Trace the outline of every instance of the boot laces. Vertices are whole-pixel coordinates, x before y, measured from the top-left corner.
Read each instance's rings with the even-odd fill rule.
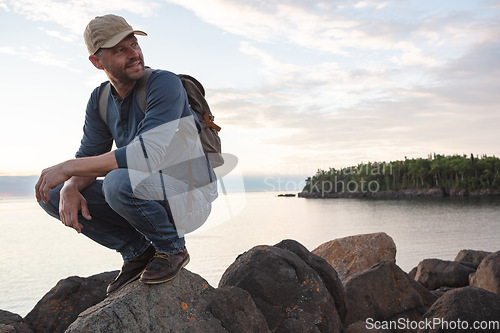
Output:
[[[154,258],[161,258],[159,259],[169,260],[171,255],[166,253],[160,252],[156,252],[154,256]]]

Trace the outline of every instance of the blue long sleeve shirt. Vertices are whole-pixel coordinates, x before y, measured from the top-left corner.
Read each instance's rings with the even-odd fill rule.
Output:
[[[179,120],[184,117],[196,116],[189,106],[187,95],[179,78],[173,73],[162,70],[154,70],[150,76],[146,88],[146,113],[141,112],[136,97],[137,84],[128,95],[122,100],[115,97],[110,89],[107,105],[106,116],[106,122],[102,120],[98,110],[99,86],[93,91],[87,104],[85,121],[80,148],[76,154],[76,158],[100,155],[110,151],[114,140],[116,144],[115,156],[119,168],[127,168],[127,146],[136,138],[152,129],[170,122]]]
[[[168,71],[156,70],[151,73],[146,84],[146,106],[144,114],[139,107],[136,94],[137,84],[123,100],[116,98],[110,89],[107,98],[106,121],[102,120],[99,110],[99,91],[102,85],[93,91],[87,105],[83,137],[76,157],[98,156],[111,150],[114,140],[116,144],[115,156],[119,168],[127,168],[133,193],[137,198],[147,200],[167,200],[180,238],[186,233],[195,230],[205,222],[211,210],[211,204],[217,197],[217,186],[209,160],[202,147],[198,132],[199,128],[198,118],[189,106],[187,94],[178,76]]]

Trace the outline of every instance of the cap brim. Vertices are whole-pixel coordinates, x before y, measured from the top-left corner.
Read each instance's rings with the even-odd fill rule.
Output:
[[[131,34],[146,36],[148,35],[144,32],[139,30],[131,30],[129,31],[125,31],[118,34],[112,38],[100,47],[101,48],[111,48],[115,46],[120,42],[126,37]]]

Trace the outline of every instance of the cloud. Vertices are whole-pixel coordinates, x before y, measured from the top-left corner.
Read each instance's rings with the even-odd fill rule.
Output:
[[[235,123],[243,110],[234,113],[235,104],[237,100],[245,101],[240,108],[246,108],[245,105],[254,110],[250,114],[263,114],[258,118],[271,122],[275,119],[279,119],[282,113],[286,118],[292,114],[304,113],[311,115],[336,114],[343,108],[351,107],[359,102],[360,96],[365,99],[379,97],[386,92],[390,93],[395,84],[390,78],[392,72],[388,69],[372,69],[344,68],[337,62],[322,62],[311,64],[299,65],[277,61],[273,55],[246,42],[242,42],[240,50],[245,53],[254,57],[261,61],[262,65],[259,70],[263,77],[265,83],[258,89],[250,92],[242,91],[238,92],[234,91],[227,95],[225,91],[216,92],[217,103],[225,103],[233,108],[231,114],[236,115]],[[272,108],[272,112],[264,111]],[[286,126],[293,125],[287,122]],[[227,120],[230,121],[230,115]]]
[[[491,8],[484,8],[480,11],[472,9],[460,8],[454,9],[454,4],[448,4],[449,10],[443,9],[428,11],[416,8],[406,1],[360,1],[356,3],[317,1],[312,2],[296,0],[281,1],[209,0],[194,0],[190,1],[172,0],[164,0],[170,3],[175,3],[192,11],[204,21],[232,34],[240,36],[248,40],[266,44],[281,43],[289,43],[304,48],[329,54],[349,57],[355,52],[390,52],[389,60],[400,66],[421,66],[426,67],[436,65],[440,58],[457,56],[456,52],[461,50],[463,45],[484,38],[491,38],[488,34],[489,26],[498,24],[494,14],[483,14],[492,12]]]
[[[39,27],[39,31],[40,30],[44,32],[48,35],[59,39],[65,42],[74,42],[78,41],[78,40],[74,34],[68,34],[62,31],[52,30],[46,29],[42,27]]]
[[[295,80],[298,73],[303,74],[303,67],[289,63],[281,62],[277,60],[270,54],[246,42],[240,42],[240,51],[245,54],[255,57],[262,63],[261,73],[265,78],[267,85],[272,86],[280,85],[286,83],[289,85],[299,83]]]
[[[10,11],[6,3],[5,4],[3,0],[1,1],[0,2],[0,8],[7,12],[9,12]]]
[[[191,10],[203,20],[233,34],[242,36],[251,40],[267,43],[282,41],[293,43],[302,47],[334,54],[347,54],[347,48],[356,46],[366,48],[390,47],[393,42],[390,34],[373,34],[368,32],[372,27],[363,24],[357,20],[344,16],[331,5],[326,2],[319,2],[312,6],[310,2],[296,1],[270,1],[265,3],[257,2],[217,0],[196,0],[187,2],[179,0],[165,0],[171,3],[175,3]],[[379,21],[379,25],[385,24]]]
[[[376,1],[360,1],[352,6],[354,6],[356,8],[374,7],[377,9],[382,9],[388,6],[389,4],[389,2],[388,1],[384,2]]]
[[[275,1],[215,0],[114,1],[103,3],[91,0],[76,3],[44,0],[35,3],[26,0],[0,1],[0,7],[23,15],[30,20],[40,23],[42,31],[58,39],[81,38],[82,29],[93,16],[108,11],[122,10],[145,17],[153,16],[162,3],[175,4],[192,11],[198,18],[237,38],[242,65],[248,58],[255,67],[247,69],[259,73],[259,84],[248,84],[246,89],[228,84],[229,88],[207,89],[217,122],[227,131],[238,131],[238,138],[250,138],[249,146],[256,161],[262,162],[258,155],[267,150],[265,162],[273,166],[296,161],[324,168],[370,160],[379,160],[426,155],[431,152],[452,153],[500,153],[494,140],[499,122],[500,56],[498,37],[500,33],[499,7],[490,2],[481,2],[475,5],[448,2],[439,7],[425,8],[426,4],[412,5],[407,1],[383,1],[367,0],[351,2],[292,0]],[[39,48],[41,59],[30,58],[26,49],[2,46],[0,51],[44,63],[52,56],[45,48]],[[217,59],[209,59],[218,67]],[[59,66],[69,66],[64,60]]]
[[[45,0],[31,1],[33,0],[4,0],[1,4],[4,9],[24,16],[28,20],[36,22],[48,22],[55,23],[62,27],[70,33],[81,36],[84,28],[93,17],[111,12],[125,11],[146,17],[155,16],[155,10],[160,6],[157,2],[146,0],[111,0],[107,1],[95,0],[67,1]]]
[[[57,47],[63,47],[67,42],[82,47],[82,38],[84,28],[93,17],[111,12],[124,11],[146,17],[155,16],[155,10],[161,5],[157,2],[148,0],[114,0],[108,1],[92,0],[70,1],[44,0],[1,0],[0,8],[10,13],[15,13],[23,16],[29,21],[37,22],[39,30],[54,38],[65,42],[51,46],[51,50]],[[74,63],[74,57],[62,57],[59,49],[51,53],[45,45],[39,46],[33,43],[20,47],[10,47],[5,45],[0,48],[0,53],[14,55],[26,60],[40,64],[62,68],[74,72],[81,72]]]
[[[412,43],[407,41],[396,43],[396,47],[402,50],[403,52],[402,54],[392,57],[391,59],[396,65],[403,66],[417,66],[421,65],[426,66],[434,66],[438,64],[437,60],[431,57],[424,55],[422,49],[419,48]]]
[[[76,73],[80,73],[81,71],[70,64],[70,63],[67,59],[59,57],[43,48],[39,47],[35,48],[35,49],[24,47],[17,48],[5,46],[0,46],[0,54],[7,54],[7,55],[19,57],[28,61],[48,66],[53,66],[65,69]]]
[[[497,141],[490,139],[496,137],[500,120],[500,44],[497,39],[480,38],[480,42],[463,44],[460,52],[452,59],[417,58],[421,51],[410,42],[397,45],[408,53],[416,55],[415,59],[402,59],[395,65],[389,61],[385,67],[371,69],[367,67],[343,68],[342,63],[332,62],[317,63],[312,66],[281,62],[275,56],[257,47],[254,43],[242,42],[239,50],[260,60],[262,65],[260,71],[264,78],[264,84],[259,90],[245,91],[211,91],[210,96],[216,96],[214,109],[219,111],[221,122],[231,127],[235,126],[250,133],[257,128],[266,128],[270,131],[275,131],[280,135],[263,138],[255,135],[254,143],[270,147],[282,147],[281,154],[274,157],[284,163],[309,161],[317,167],[344,166],[362,161],[389,160],[396,158],[425,156],[434,152],[446,154],[499,154]],[[414,72],[397,68],[411,68],[404,60],[421,62],[423,70]],[[293,151],[287,152],[291,146]]]

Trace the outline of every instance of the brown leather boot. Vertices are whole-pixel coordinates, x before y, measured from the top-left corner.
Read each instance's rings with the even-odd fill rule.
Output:
[[[138,279],[148,264],[154,256],[156,251],[154,247],[150,245],[145,252],[135,259],[130,260],[124,262],[120,272],[116,278],[112,283],[108,285],[107,290],[107,294],[108,296],[112,293],[120,289],[130,283]]]
[[[142,274],[140,281],[147,284],[157,284],[169,281],[170,280],[177,276],[181,269],[189,263],[190,258],[187,249],[184,247],[179,253],[171,255],[161,252],[157,252]]]

